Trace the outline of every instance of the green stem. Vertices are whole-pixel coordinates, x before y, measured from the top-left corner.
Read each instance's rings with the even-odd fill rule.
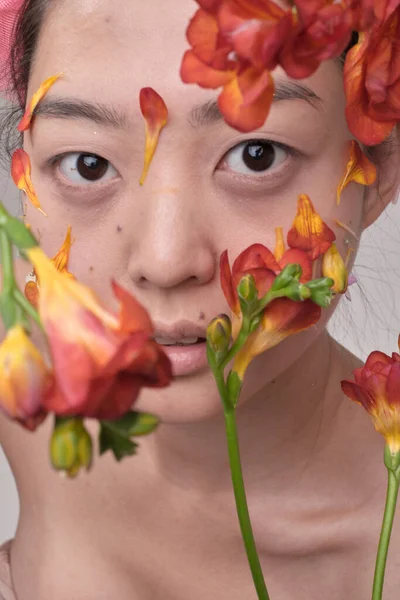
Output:
[[[270,600],[264,579],[257,551],[251,524],[248,508],[241,464],[235,410],[232,406],[230,408],[224,411],[225,415],[225,421],[229,458],[237,512],[244,544],[255,587],[258,595],[258,600]]]
[[[389,546],[395,513],[400,481],[400,473],[398,468],[396,472],[388,467],[388,484],[385,509],[380,538],[377,555],[372,596],[372,600],[382,600],[385,572]]]
[[[13,260],[12,245],[10,240],[7,234],[4,229],[0,227],[0,246],[1,260],[3,275],[3,292],[9,293],[13,291],[16,286],[14,271]]]
[[[33,319],[44,333],[44,329],[38,313],[36,310],[20,290],[16,288],[13,295],[15,300],[24,312],[27,315]]]

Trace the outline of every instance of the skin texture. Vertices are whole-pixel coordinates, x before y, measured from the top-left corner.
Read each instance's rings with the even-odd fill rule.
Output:
[[[75,240],[69,270],[94,289],[112,307],[110,276],[129,289],[147,307],[156,324],[167,325],[183,319],[205,326],[217,314],[228,310],[219,285],[218,258],[227,247],[231,259],[255,241],[273,248],[275,226],[291,227],[298,193],[308,193],[322,217],[335,232],[342,255],[357,242],[334,225],[334,218],[346,223],[358,234],[377,217],[396,192],[399,156],[395,155],[380,167],[379,203],[375,185],[367,191],[354,183],[344,190],[340,207],[335,206],[336,188],[347,162],[350,136],[345,122],[342,74],[336,63],[325,64],[306,83],[322,100],[316,108],[302,100],[277,101],[265,126],[252,136],[237,133],[222,122],[196,127],[187,118],[194,106],[216,98],[216,93],[181,83],[178,68],[186,45],[184,30],[196,6],[181,0],[136,2],[80,0],[56,3],[43,28],[29,87],[29,98],[46,77],[62,71],[66,75],[49,93],[49,97],[70,96],[111,105],[126,117],[123,129],[115,129],[90,122],[37,117],[23,145],[31,158],[34,185],[48,219],[28,206],[27,219],[49,256],[55,255],[70,223]],[[47,465],[47,447],[51,424],[49,419],[33,436],[1,417],[0,438],[15,475],[21,499],[21,518],[12,551],[12,572],[18,600],[82,598],[133,600],[256,599],[238,530],[229,475],[220,402],[212,377],[207,369],[193,375],[176,379],[169,389],[142,393],[136,407],[159,415],[164,423],[155,435],[142,441],[139,455],[118,465],[108,456],[98,460],[92,473],[73,482],[60,479]],[[363,411],[341,395],[339,383],[359,362],[329,339],[325,332],[328,310],[318,327],[290,339],[253,362],[249,370],[238,415],[244,469],[254,529],[272,599],[365,600],[369,595],[384,498],[385,472],[382,462],[382,443]],[[298,152],[261,176],[236,174],[226,153],[240,142],[255,138],[267,139],[294,147]],[[165,99],[170,115],[144,186],[139,186],[145,139],[138,99],[140,88],[151,85]],[[67,178],[47,163],[51,157],[68,152],[92,152],[109,160],[114,167],[101,184],[66,188]],[[385,598],[397,598],[400,532],[396,524]],[[22,282],[28,267],[19,264],[19,277]]]

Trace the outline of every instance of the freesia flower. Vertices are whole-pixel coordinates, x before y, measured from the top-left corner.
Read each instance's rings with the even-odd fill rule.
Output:
[[[19,189],[25,192],[33,206],[39,210],[44,216],[47,216],[41,207],[39,200],[35,192],[31,177],[31,164],[29,156],[24,150],[18,149],[13,154],[11,172],[14,183]]]
[[[337,189],[337,204],[340,204],[341,193],[349,183],[354,182],[364,185],[370,185],[375,182],[377,174],[376,166],[368,159],[357,142],[354,139],[350,144],[350,156],[345,173]]]
[[[72,244],[72,229],[69,225],[65,239],[61,247],[53,259],[51,259],[54,265],[59,272],[64,274],[73,279],[75,278],[68,270],[68,265],[70,256],[70,252]],[[39,290],[40,282],[34,270],[33,269],[32,279],[27,282],[25,286],[25,295],[32,305],[37,308],[39,297]]]
[[[350,131],[361,142],[367,145],[373,145],[381,143],[389,135],[400,118],[400,105],[398,100],[400,95],[400,63],[398,59],[400,34],[400,5],[383,24],[375,25],[367,32],[360,34],[358,44],[349,51],[345,64],[344,73],[345,92],[347,100],[346,115]]]
[[[18,131],[23,132],[29,129],[31,125],[31,123],[35,109],[41,100],[42,100],[49,90],[60,77],[62,77],[62,73],[49,78],[40,85],[39,89],[33,96],[31,100],[28,104],[25,112],[21,121],[18,126]]]
[[[43,400],[53,383],[51,371],[46,364],[42,355],[32,342],[21,325],[16,325],[8,331],[6,336],[0,347],[0,408],[6,415],[19,422],[27,429],[33,431],[42,423],[46,416],[46,411],[43,404]]]
[[[348,273],[345,262],[339,252],[334,242],[331,246],[324,254],[322,260],[322,276],[331,278],[334,282],[332,289],[335,293],[345,293],[348,286]]]
[[[60,273],[52,262],[39,247],[28,249],[26,253],[38,276],[40,283],[38,311],[45,330],[51,355],[56,383],[52,391],[45,399],[45,407],[59,416],[78,416],[102,419],[116,419],[128,411],[138,395],[142,386],[163,387],[169,384],[172,375],[170,362],[161,348],[152,338],[153,328],[147,311],[125,290],[113,282],[114,294],[121,304],[118,315],[107,310],[92,291],[64,273]]]
[[[391,357],[382,352],[374,351],[369,356],[364,366],[353,371],[354,381],[346,380],[341,382],[342,390],[349,398],[363,406],[371,417],[375,428],[385,439],[391,453],[395,456],[400,450],[400,354],[394,352]]]
[[[149,86],[140,90],[140,106],[145,122],[145,136],[146,134],[144,168],[141,177],[140,182],[141,186],[144,182],[157,147],[161,131],[167,123],[168,117],[168,110],[164,101],[158,93]]]
[[[336,238],[334,232],[325,224],[320,216],[315,209],[308,195],[303,194],[299,196],[296,216],[292,227],[288,234],[287,240],[289,247],[300,249],[306,252],[311,259],[314,260],[325,253],[329,249]]]

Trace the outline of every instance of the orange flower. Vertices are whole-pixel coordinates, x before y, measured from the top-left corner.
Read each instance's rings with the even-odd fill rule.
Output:
[[[287,37],[280,56],[280,64],[291,78],[302,79],[308,77],[314,73],[323,60],[334,58],[340,56],[347,46],[351,38],[352,24],[351,16],[344,3],[338,3],[334,0],[296,0],[296,6],[297,26],[292,35]]]
[[[71,235],[72,231],[71,226],[68,226],[66,237],[60,249],[54,257],[52,261],[57,270],[73,279],[75,279],[73,275],[68,270],[68,266],[72,241],[72,237]],[[25,295],[32,305],[36,308],[38,307],[39,297],[39,291],[40,281],[33,269],[33,275],[34,279],[27,282],[25,286]]]
[[[400,354],[394,352],[391,357],[379,351],[375,351],[370,354],[364,366],[353,371],[355,381],[345,380],[341,382],[342,390],[349,398],[363,406],[371,416],[375,428],[385,439],[393,456],[400,451]]]
[[[55,379],[54,389],[45,399],[45,408],[61,416],[78,416],[102,419],[117,419],[129,410],[143,386],[160,387],[168,385],[171,379],[171,364],[161,348],[152,340],[153,328],[147,311],[126,291],[113,282],[114,293],[120,303],[119,315],[109,312],[90,289],[57,270],[40,248],[30,248],[26,253],[40,280],[39,314],[45,330],[52,357]]]
[[[344,73],[345,92],[347,100],[346,115],[350,131],[361,142],[367,145],[379,144],[389,135],[400,118],[400,63],[398,59],[400,34],[400,5],[382,25],[375,25],[366,33],[360,34],[359,43],[349,51],[345,64]]]
[[[303,194],[299,196],[297,212],[292,228],[288,234],[287,240],[290,247],[300,249],[306,252],[309,257],[314,260],[325,253],[329,249],[336,238],[334,233],[323,221],[315,209],[309,197]]]
[[[62,73],[49,78],[41,84],[38,91],[33,95],[32,99],[29,103],[24,114],[22,119],[18,126],[18,131],[23,132],[29,129],[30,127],[34,112],[35,109],[41,100],[42,100],[49,90],[60,77],[62,77]]]
[[[24,150],[18,149],[13,154],[11,172],[14,183],[19,189],[25,192],[33,206],[39,210],[44,216],[47,216],[41,207],[39,200],[35,192],[31,178],[31,165],[29,156]]]
[[[340,204],[341,193],[348,184],[353,181],[363,185],[369,185],[375,182],[377,173],[376,167],[365,155],[357,142],[353,140],[350,146],[350,158],[347,164],[346,171],[337,189],[337,204]]]
[[[168,110],[164,101],[158,93],[150,87],[140,89],[140,106],[145,122],[145,133],[146,135],[144,167],[139,184],[143,185],[156,150],[159,139],[160,133],[163,128],[167,123],[168,117]]]
[[[38,349],[33,344],[21,325],[17,325],[8,331],[6,338],[0,346],[0,408],[6,415],[19,422],[27,429],[33,431],[42,423],[47,415],[42,401],[53,383],[51,373]]]
[[[232,311],[232,338],[236,339],[241,328],[242,318],[237,290],[237,286],[244,275],[250,274],[254,277],[259,298],[265,295],[272,285],[276,277],[287,264],[300,264],[302,268],[302,274],[301,281],[305,282],[311,280],[312,270],[312,262],[307,253],[299,249],[289,249],[284,251],[279,262],[270,250],[261,244],[253,244],[239,255],[235,261],[231,272],[227,250],[222,254],[220,264],[221,286],[227,301]],[[235,358],[234,369],[242,380],[245,371],[253,358],[278,344],[287,337],[308,328],[319,320],[321,313],[321,308],[309,300],[302,302],[295,302],[286,298],[281,298],[273,301],[264,310],[261,323],[257,330],[249,337],[245,345]],[[277,227],[277,245],[279,249],[278,258],[284,244],[281,238],[281,229]]]

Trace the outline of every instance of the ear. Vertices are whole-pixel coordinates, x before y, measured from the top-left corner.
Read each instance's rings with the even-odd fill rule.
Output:
[[[366,189],[364,204],[364,211],[363,228],[366,229],[376,221],[390,202],[395,202],[400,192],[400,150],[397,146],[397,139],[383,144],[374,151],[374,161],[378,165],[377,172],[377,181]],[[393,143],[392,147],[386,147]]]

